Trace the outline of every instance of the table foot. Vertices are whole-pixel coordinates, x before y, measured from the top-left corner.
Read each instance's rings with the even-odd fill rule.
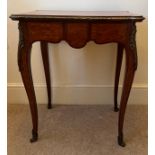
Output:
[[[121,136],[118,136],[118,144],[123,147],[127,146],[126,145],[123,139],[123,135],[119,135]]]
[[[36,142],[38,139],[38,133],[33,131],[32,132],[32,138],[30,140],[31,143]]]
[[[119,108],[118,107],[114,107],[114,112],[118,112],[119,110]]]
[[[47,107],[48,109],[52,109],[52,105],[50,104],[48,104]]]

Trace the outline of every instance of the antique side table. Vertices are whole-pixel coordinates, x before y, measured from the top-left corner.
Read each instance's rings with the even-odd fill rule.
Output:
[[[76,11],[36,11],[23,14],[14,14],[9,17],[13,20],[19,20],[19,35],[18,58],[18,65],[27,94],[31,111],[32,121],[33,126],[32,133],[32,139],[29,141],[33,142],[37,141],[38,137],[38,115],[37,106],[31,71],[30,59],[31,57],[31,49],[33,42],[40,41],[42,57],[44,66],[46,81],[47,85],[48,99],[48,108],[52,108],[51,101],[51,86],[49,66],[48,47],[48,42],[54,43],[58,43],[64,39],[71,47],[76,48],[81,48],[85,46],[88,41],[93,41],[97,44],[101,44],[115,42],[118,44],[116,70],[115,77],[114,100],[114,112],[119,110],[118,133],[118,144],[122,146],[126,146],[123,139],[123,127],[125,111],[135,72],[137,68],[137,56],[135,36],[136,32],[136,22],[140,22],[144,20],[143,16],[133,14],[125,11],[123,12],[104,12],[100,11],[96,12]],[[117,102],[118,86],[123,53],[123,49],[125,49],[125,56],[126,60],[124,81],[121,99],[120,103],[120,107],[118,110]]]

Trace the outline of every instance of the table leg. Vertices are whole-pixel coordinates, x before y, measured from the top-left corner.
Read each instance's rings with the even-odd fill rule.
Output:
[[[119,43],[118,42],[117,53],[116,65],[115,80],[114,95],[114,111],[117,112],[119,111],[117,100],[118,94],[118,87],[120,74],[122,62],[123,54],[123,45]]]
[[[137,56],[136,45],[133,45],[129,44],[129,45],[125,47],[126,59],[126,65],[124,81],[122,93],[120,107],[119,115],[118,130],[118,143],[119,145],[124,147],[125,145],[123,138],[123,131],[124,117],[127,103],[128,99],[132,84],[134,78],[134,74],[137,67]]]
[[[51,99],[51,86],[50,73],[49,62],[48,47],[48,43],[44,41],[41,41],[40,44],[41,48],[42,58],[44,67],[46,82],[47,86],[48,100],[48,109],[51,109],[52,108]]]
[[[36,100],[34,88],[33,83],[31,71],[31,66],[30,62],[31,56],[31,50],[32,44],[27,43],[25,42],[21,43],[21,39],[19,42],[18,53],[18,61],[19,69],[21,73],[22,78],[27,94],[29,101],[30,108],[31,112],[33,128],[32,131],[32,139],[31,137],[30,142],[34,142],[37,141],[38,137],[38,114]]]

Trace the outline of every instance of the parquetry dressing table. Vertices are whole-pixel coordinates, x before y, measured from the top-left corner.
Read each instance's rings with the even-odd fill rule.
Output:
[[[46,79],[48,96],[48,108],[52,108],[51,101],[51,86],[49,66],[48,47],[48,42],[54,43],[58,43],[64,39],[71,47],[76,48],[81,48],[85,46],[88,41],[93,41],[97,44],[102,44],[114,42],[118,43],[117,55],[116,72],[115,77],[114,100],[114,112],[119,110],[118,133],[118,144],[122,146],[126,146],[123,139],[123,127],[125,111],[135,72],[137,68],[137,56],[135,36],[136,32],[136,22],[140,22],[144,20],[144,16],[137,15],[127,12],[103,12],[67,11],[35,11],[30,13],[20,14],[14,14],[9,17],[13,20],[19,20],[19,35],[18,58],[18,65],[27,94],[31,111],[32,121],[33,126],[32,133],[32,137],[31,142],[37,141],[38,137],[38,117],[37,106],[31,71],[30,59],[31,57],[31,49],[33,42],[40,41],[42,57],[43,61]],[[122,61],[123,49],[125,49],[126,62],[125,71],[124,81],[121,100],[120,104],[120,108],[118,110],[117,101],[118,87],[120,72]]]

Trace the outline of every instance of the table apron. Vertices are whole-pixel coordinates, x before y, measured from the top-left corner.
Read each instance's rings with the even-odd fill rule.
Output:
[[[88,41],[93,41],[98,44],[102,44],[112,42],[118,42],[122,43],[126,42],[129,38],[129,28],[130,24],[128,23],[92,23],[82,22],[78,23],[74,22],[64,22],[66,23],[60,22],[27,22],[26,25],[26,29],[25,33],[27,33],[26,37],[29,37],[26,39],[32,42],[39,41],[45,41],[53,43],[58,43],[63,40],[65,40],[71,47],[76,48],[81,48],[85,46]]]

